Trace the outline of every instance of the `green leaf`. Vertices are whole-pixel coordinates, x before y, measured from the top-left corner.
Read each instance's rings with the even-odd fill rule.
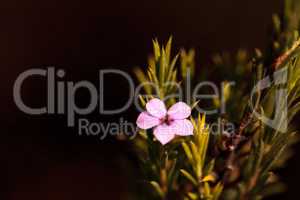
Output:
[[[214,175],[210,174],[208,175],[206,175],[203,179],[202,177],[201,182],[214,182],[216,179]]]
[[[212,200],[218,200],[223,190],[223,186],[224,187],[222,183],[220,182],[213,188],[212,192],[212,196],[213,194]]]
[[[192,153],[188,145],[184,142],[183,141],[182,146],[189,161],[192,166],[194,163],[194,161]]]
[[[190,200],[197,200],[198,199],[198,195],[195,193],[189,192],[187,195]]]
[[[160,57],[160,47],[158,42],[157,39],[153,39],[155,40],[152,40],[153,46],[153,48],[155,59],[157,62]]]
[[[170,36],[165,49],[166,55],[166,60],[169,62],[170,61],[171,53],[172,40],[172,36]]]
[[[180,170],[180,172],[195,186],[197,186],[198,185],[197,180],[195,178],[194,179],[192,175],[185,170],[183,169]]]
[[[268,153],[265,155],[263,160],[261,169],[262,173],[266,173],[272,166],[273,163],[279,158],[281,153],[286,146],[287,144],[287,142],[291,136],[290,134],[280,133],[282,134],[280,134],[274,138],[274,140],[271,145],[272,145]]]
[[[210,174],[213,170],[215,163],[215,159],[213,159],[205,166],[204,173],[206,175]]]
[[[163,198],[164,196],[164,194],[160,187],[160,185],[155,181],[150,181],[150,185],[152,185],[155,190],[160,197]]]

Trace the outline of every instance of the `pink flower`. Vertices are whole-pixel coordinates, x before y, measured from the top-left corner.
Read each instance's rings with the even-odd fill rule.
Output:
[[[188,105],[183,102],[179,102],[170,107],[167,111],[164,102],[159,99],[155,98],[151,100],[146,104],[146,111],[141,113],[138,117],[136,122],[138,127],[142,129],[147,129],[154,128],[153,134],[160,143],[164,145],[171,141],[176,135],[183,136],[193,135],[193,126],[191,122],[187,119],[191,113],[191,109]]]

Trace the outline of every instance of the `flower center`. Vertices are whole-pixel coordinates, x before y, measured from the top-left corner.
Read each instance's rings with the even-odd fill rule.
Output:
[[[175,120],[171,118],[167,115],[167,116],[161,119],[161,123],[165,123],[165,124],[169,125]]]

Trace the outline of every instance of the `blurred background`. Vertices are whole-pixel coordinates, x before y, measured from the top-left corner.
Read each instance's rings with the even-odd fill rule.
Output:
[[[78,136],[78,131],[74,128],[67,128],[66,116],[30,116],[22,113],[13,102],[13,85],[18,75],[27,69],[53,66],[67,71],[63,81],[73,81],[88,80],[98,85],[98,70],[103,69],[121,69],[131,74],[133,67],[140,66],[146,69],[147,57],[152,51],[151,39],[156,37],[161,41],[166,41],[169,36],[173,34],[175,54],[181,47],[197,49],[197,67],[209,65],[212,54],[224,51],[235,52],[241,48],[252,50],[256,48],[266,48],[272,14],[280,11],[283,2],[279,0],[231,0],[223,1],[215,0],[205,1],[201,0],[181,1],[177,0],[157,1],[134,0],[130,1],[81,1],[77,0],[69,1],[35,1],[31,0],[23,1],[10,0],[0,2],[0,29],[1,119],[0,152],[0,179],[1,189],[0,198],[12,200],[23,199],[65,199],[127,199],[127,193],[134,190],[138,175],[136,162],[127,143],[109,138],[102,141],[95,137]],[[122,105],[128,98],[127,86],[115,76],[105,81],[104,101],[107,108],[114,108]],[[300,165],[296,155],[289,162],[288,166],[279,172],[288,186],[288,192],[270,199],[293,199],[297,191],[300,174],[296,172]],[[45,105],[46,99],[45,81],[37,79],[24,84],[23,93],[24,101],[33,106]],[[138,112],[133,108],[119,115],[103,116],[96,112],[86,117],[92,121],[101,122],[118,122],[120,117],[134,122]],[[84,91],[77,95],[78,104],[84,106],[90,99]],[[300,155],[300,144],[295,150]]]

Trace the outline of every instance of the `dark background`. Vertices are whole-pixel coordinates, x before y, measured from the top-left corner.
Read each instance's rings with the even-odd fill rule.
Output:
[[[66,70],[65,81],[89,80],[97,84],[99,69],[108,68],[122,69],[130,73],[135,65],[145,67],[147,56],[152,50],[151,39],[156,37],[165,42],[171,33],[174,37],[175,49],[194,47],[197,51],[198,66],[207,64],[212,53],[228,50],[232,52],[240,48],[252,49],[265,47],[268,37],[268,29],[271,23],[271,14],[280,11],[282,2],[278,0],[228,0],[224,1],[216,0],[204,1],[200,0],[188,1],[171,0],[167,1],[145,1],[141,0],[127,1],[77,1],[43,1],[0,1],[0,22],[1,104],[0,167],[1,199],[65,199],[125,199],[124,195],[134,187],[131,183],[135,176],[135,162],[126,143],[108,139],[101,141],[96,138],[77,136],[77,129],[67,128],[65,116],[31,116],[24,114],[15,106],[12,96],[13,83],[19,74],[27,69],[35,67],[42,68],[53,66]],[[296,184],[300,177],[297,171],[300,165],[295,155],[281,172],[283,180],[288,184],[290,190],[276,199],[295,199],[294,195],[298,193]],[[127,97],[126,86],[113,77],[106,82],[105,98],[107,107],[121,106]],[[38,106],[45,104],[45,85],[40,79],[24,85],[24,98],[27,104]],[[131,108],[128,112],[112,116],[101,116],[97,113],[90,115],[89,119],[97,121],[108,122],[117,121],[121,116],[134,122],[137,112]],[[78,98],[83,106],[87,101],[87,96],[82,92]],[[133,169],[131,173],[126,167]]]

